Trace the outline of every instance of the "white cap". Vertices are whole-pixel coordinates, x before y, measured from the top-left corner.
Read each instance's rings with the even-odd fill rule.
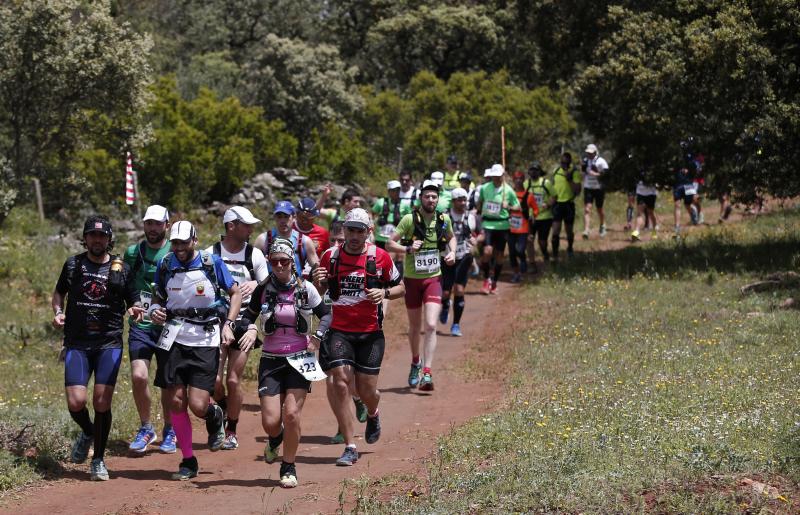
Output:
[[[426,189],[430,189],[435,188],[437,192],[439,191],[441,184],[436,182],[437,181],[429,180],[425,180],[422,185],[421,190],[421,191],[425,191]]]
[[[458,187],[460,188],[456,188],[451,191],[451,197],[453,200],[461,198],[468,198],[468,193],[465,189]]]
[[[142,220],[143,221],[151,220],[159,222],[168,222],[169,218],[169,214],[167,208],[159,205],[152,205],[148,207]]]
[[[441,171],[436,171],[431,174],[430,180],[439,186],[442,186],[444,182],[444,175]]]
[[[395,180],[391,180],[387,182],[387,190],[397,189],[401,188],[401,184],[399,181]]]
[[[196,238],[196,232],[194,227],[189,221],[179,221],[172,225],[170,233],[170,240],[177,240],[184,241],[191,240]]]
[[[585,152],[587,153],[597,154],[598,150],[595,144],[590,144],[586,147]]]
[[[372,227],[372,222],[368,213],[362,208],[355,208],[347,212],[343,226],[346,227],[351,227],[365,229]]]
[[[226,210],[223,217],[223,223],[225,224],[229,222],[237,221],[237,220],[245,224],[250,225],[256,224],[261,222],[261,220],[254,217],[252,213],[247,208],[239,206],[234,206]]]
[[[499,177],[503,176],[504,172],[505,172],[504,167],[500,164],[494,164],[490,169],[486,169],[484,175],[486,177]]]

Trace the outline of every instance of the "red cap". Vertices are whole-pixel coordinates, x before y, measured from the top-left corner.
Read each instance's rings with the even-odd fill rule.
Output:
[[[521,178],[525,179],[525,175],[522,171],[518,170],[514,172],[512,177],[515,179]]]

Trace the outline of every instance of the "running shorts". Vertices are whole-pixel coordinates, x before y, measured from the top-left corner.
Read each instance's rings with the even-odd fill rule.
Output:
[[[676,201],[683,199],[685,205],[688,206],[693,203],[694,195],[692,194],[687,195],[685,192],[685,185],[681,185],[673,188],[673,199]]]
[[[144,360],[151,361],[156,351],[156,345],[160,335],[161,330],[161,326],[154,327],[148,330],[142,329],[135,325],[130,325],[128,342],[129,352],[129,356],[131,363],[135,360]]]
[[[169,351],[157,350],[160,355],[154,384],[162,389],[174,386],[190,386],[213,393],[219,364],[220,347],[198,347],[182,345],[176,342]]]
[[[469,273],[473,262],[473,256],[468,253],[458,260],[451,266],[444,263],[442,265],[442,269],[441,282],[443,291],[451,291],[454,284],[458,284],[462,286],[466,286],[469,277]]]
[[[364,333],[339,331],[331,329],[321,344],[319,359],[322,369],[326,372],[334,368],[350,364],[357,372],[367,375],[375,375],[379,374],[385,347],[384,333],[380,331]],[[434,278],[438,283],[438,276]]]
[[[421,279],[404,277],[403,279],[405,290],[405,305],[407,309],[417,309],[422,307],[426,303],[435,303],[440,304],[442,296],[442,287],[439,276],[435,276],[428,278]]]
[[[590,204],[594,203],[598,209],[602,209],[604,205],[605,193],[604,189],[598,189],[584,188],[584,204]]]
[[[234,342],[229,345],[229,349],[236,350],[242,350],[238,342],[243,337],[247,330],[248,326],[242,319],[238,319],[235,323],[233,328],[234,338]],[[253,345],[252,349],[257,349],[262,346],[262,342],[260,339],[256,339],[255,343]],[[246,309],[243,306],[242,309]]]
[[[259,380],[258,389],[259,397],[272,396],[282,394],[291,389],[299,389],[310,392],[311,388],[311,382],[301,375],[296,369],[289,365],[285,358],[262,355],[259,363],[258,376]]]
[[[658,195],[638,195],[638,193],[636,197],[638,205],[645,205],[649,209],[655,209],[656,200]]]
[[[67,348],[65,356],[65,386],[87,386],[91,375],[95,375],[95,384],[114,386],[116,382],[122,358],[123,348],[95,349],[85,349]]]
[[[531,234],[535,236],[538,240],[543,241],[548,239],[553,221],[552,219],[547,219],[545,220],[534,220],[534,222],[531,226]]]
[[[509,231],[507,230],[496,230],[484,229],[485,238],[484,245],[489,245],[500,252],[504,252],[507,244]]]
[[[552,207],[553,221],[558,222],[562,221],[570,225],[574,223],[575,215],[575,207],[574,202],[571,201],[567,202],[558,202]]]

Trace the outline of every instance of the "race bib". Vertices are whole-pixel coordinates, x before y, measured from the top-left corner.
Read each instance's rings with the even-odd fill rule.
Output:
[[[143,322],[151,322],[150,315],[150,309],[152,302],[152,295],[150,292],[140,291],[140,299],[143,310],[144,308]]]
[[[538,206],[542,206],[544,201],[544,195],[541,193],[534,193],[534,198]]]
[[[695,195],[697,190],[695,186],[685,186],[684,189],[684,194],[687,195]]]
[[[183,319],[170,319],[165,324],[162,330],[161,334],[157,343],[157,347],[168,352],[170,350],[180,330],[184,323]]]
[[[498,215],[501,210],[501,204],[497,202],[487,201],[484,206],[483,210],[485,214],[494,215]]]
[[[300,373],[306,379],[310,381],[315,381],[324,380],[327,376],[322,370],[320,365],[317,359],[316,354],[308,352],[303,352],[286,357],[288,363]]]
[[[439,254],[437,250],[429,250],[414,254],[414,264],[415,272],[423,274],[434,273],[440,271],[440,265]]]
[[[515,215],[509,219],[509,225],[511,229],[521,229],[523,224],[523,220],[521,216]]]
[[[391,224],[387,224],[385,225],[380,227],[380,233],[382,236],[391,237],[392,235],[395,231],[395,225]]]
[[[468,242],[466,240],[457,244],[456,251],[456,259],[460,259],[465,256],[468,252],[469,250],[468,246]]]

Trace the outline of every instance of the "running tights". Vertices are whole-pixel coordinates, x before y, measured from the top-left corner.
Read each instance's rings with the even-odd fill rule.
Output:
[[[77,423],[85,435],[92,436],[94,432],[92,422],[89,415],[88,409],[85,407],[81,410],[76,412],[70,411],[70,415],[73,420]]]
[[[105,450],[109,435],[112,421],[112,414],[110,408],[108,411],[104,412],[95,411],[94,430],[94,459],[103,459]]]
[[[447,298],[443,298],[441,302],[441,308],[443,313],[447,313],[449,312],[450,304],[450,299],[449,297]]]
[[[192,428],[190,419],[187,411],[181,412],[172,412],[172,422],[176,437],[184,459],[187,459],[193,457],[192,443]]]
[[[459,324],[463,313],[465,304],[465,300],[464,296],[454,296],[454,316],[453,323]]]

